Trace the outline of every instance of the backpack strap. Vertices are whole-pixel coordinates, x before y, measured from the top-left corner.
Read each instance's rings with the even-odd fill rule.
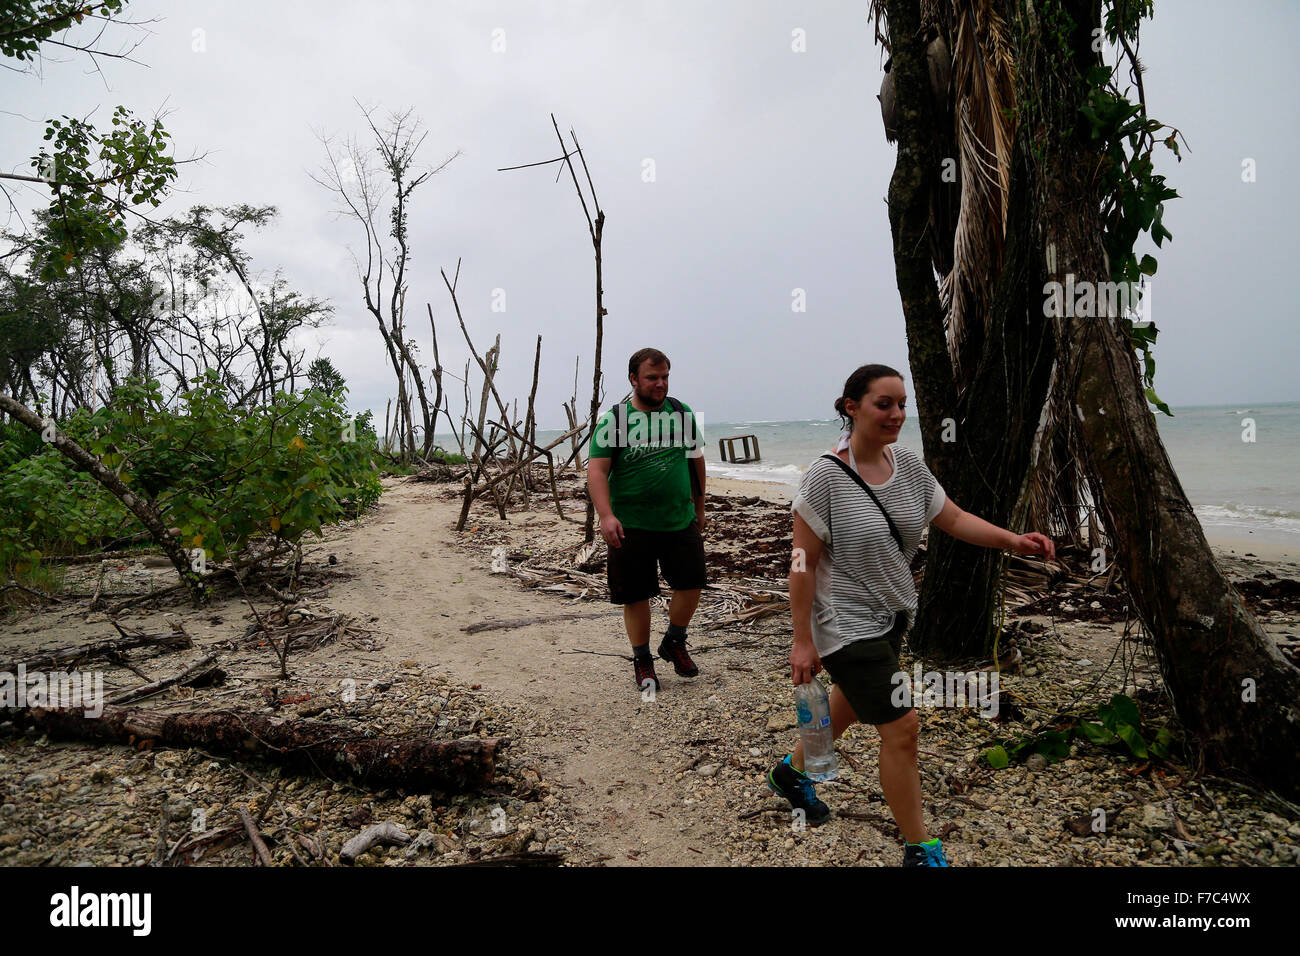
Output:
[[[820,456],[832,461],[837,465],[861,488],[869,495],[886,520],[890,531],[901,551],[906,555],[906,550],[900,535],[888,513],[875,494],[861,476],[853,469],[837,456],[829,453]]]

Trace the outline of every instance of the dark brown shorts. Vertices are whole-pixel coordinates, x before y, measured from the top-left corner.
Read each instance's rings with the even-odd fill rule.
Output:
[[[697,522],[693,520],[685,529],[670,532],[625,528],[621,547],[608,549],[607,574],[611,603],[623,605],[635,603],[659,595],[659,568],[671,589],[678,590],[703,589],[707,584],[703,539]]]
[[[914,707],[894,705],[893,698],[898,684],[896,676],[900,670],[898,656],[908,624],[908,612],[899,612],[897,621],[889,633],[879,637],[854,641],[822,659],[822,664],[849,703],[860,722],[875,725],[889,723],[907,714]]]

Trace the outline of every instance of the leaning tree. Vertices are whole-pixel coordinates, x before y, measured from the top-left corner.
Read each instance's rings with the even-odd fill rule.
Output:
[[[1300,672],[1280,654],[1219,569],[1159,437],[1151,405],[1166,410],[1153,390],[1155,326],[1137,322],[1109,292],[1130,290],[1158,264],[1134,251],[1139,238],[1170,239],[1162,220],[1165,200],[1176,195],[1154,169],[1157,148],[1178,152],[1178,133],[1148,116],[1137,54],[1140,23],[1152,11],[1148,0],[873,0],[878,38],[890,56],[881,97],[887,135],[900,143],[888,200],[894,252],[925,452],[940,481],[964,507],[996,523],[1073,533],[1081,491],[1086,487],[1106,529],[1136,613],[1150,637],[1175,711],[1209,767],[1243,771],[1287,794],[1300,792]],[[941,657],[986,654],[995,626],[1000,557],[939,535],[931,541],[914,637],[917,648]],[[1090,290],[1089,302],[1062,303],[1062,289]],[[1107,47],[1118,51],[1113,66],[1104,61]]]

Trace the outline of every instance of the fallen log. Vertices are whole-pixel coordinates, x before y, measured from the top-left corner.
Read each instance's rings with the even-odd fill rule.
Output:
[[[88,718],[78,709],[19,708],[2,711],[19,731],[29,726],[54,738],[134,743],[145,739],[172,746],[203,749],[209,753],[239,757],[262,756],[297,772],[342,779],[373,788],[401,787],[408,792],[464,792],[492,783],[498,753],[509,745],[509,739],[499,738],[439,741],[424,737],[404,739],[366,735],[328,723],[229,711],[167,714],[149,710],[105,706],[101,718]]]

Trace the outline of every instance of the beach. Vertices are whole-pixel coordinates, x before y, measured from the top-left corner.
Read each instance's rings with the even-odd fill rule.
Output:
[[[787,612],[745,619],[765,579],[777,585],[788,554],[789,492],[755,483],[711,481],[706,543],[713,580],[689,633],[701,676],[685,681],[660,664],[661,691],[648,701],[635,689],[620,611],[603,598],[599,551],[581,548],[582,486],[572,475],[560,484],[564,519],[541,487],[503,523],[485,501],[475,504],[464,532],[452,529],[460,508],[459,485],[390,477],[376,509],[310,546],[303,569],[311,607],[353,622],[356,633],[291,655],[291,678],[279,679],[269,650],[238,641],[254,618],[237,591],[199,612],[175,601],[118,617],[145,631],[180,621],[200,652],[217,652],[228,675],[222,687],[168,692],[150,703],[163,708],[241,707],[291,720],[311,718],[400,735],[429,729],[456,737],[505,737],[510,741],[495,784],[485,792],[459,795],[367,789],[171,748],[143,749],[7,736],[0,738],[0,762],[7,789],[1,863],[142,865],[157,854],[159,817],[203,812],[211,855],[180,850],[187,863],[243,865],[252,860],[231,809],[237,802],[268,811],[268,821],[316,841],[329,862],[367,825],[391,820],[420,838],[419,848],[379,846],[359,857],[359,865],[449,865],[509,853],[542,854],[568,865],[898,865],[902,849],[877,780],[875,730],[856,726],[840,740],[840,777],[818,787],[835,816],[822,828],[800,830],[766,784],[766,772],[795,744]],[[1034,724],[1032,709],[1004,727],[971,708],[922,708],[921,761],[927,825],[943,838],[952,865],[1294,865],[1300,821],[1233,781],[1153,779],[1110,751],[1075,743],[1064,761],[990,770],[978,758],[996,737]],[[1048,612],[1012,618],[1003,637],[1022,659],[1002,674],[1003,687],[1041,708],[1094,707],[1118,692],[1133,695],[1150,718],[1166,713],[1154,660],[1133,621],[1065,599]],[[104,636],[104,614],[55,606],[0,624],[0,650],[9,657]],[[1295,578],[1295,565],[1225,554],[1225,567],[1233,580]],[[1296,607],[1283,603],[1257,605],[1267,630],[1283,642],[1295,639]],[[1111,833],[1073,832],[1099,806],[1112,816]],[[307,851],[283,839],[272,848],[276,864],[294,865]],[[106,667],[107,683],[138,684],[125,670]],[[354,700],[340,700],[340,685],[354,688]],[[165,665],[140,661],[151,677]]]

